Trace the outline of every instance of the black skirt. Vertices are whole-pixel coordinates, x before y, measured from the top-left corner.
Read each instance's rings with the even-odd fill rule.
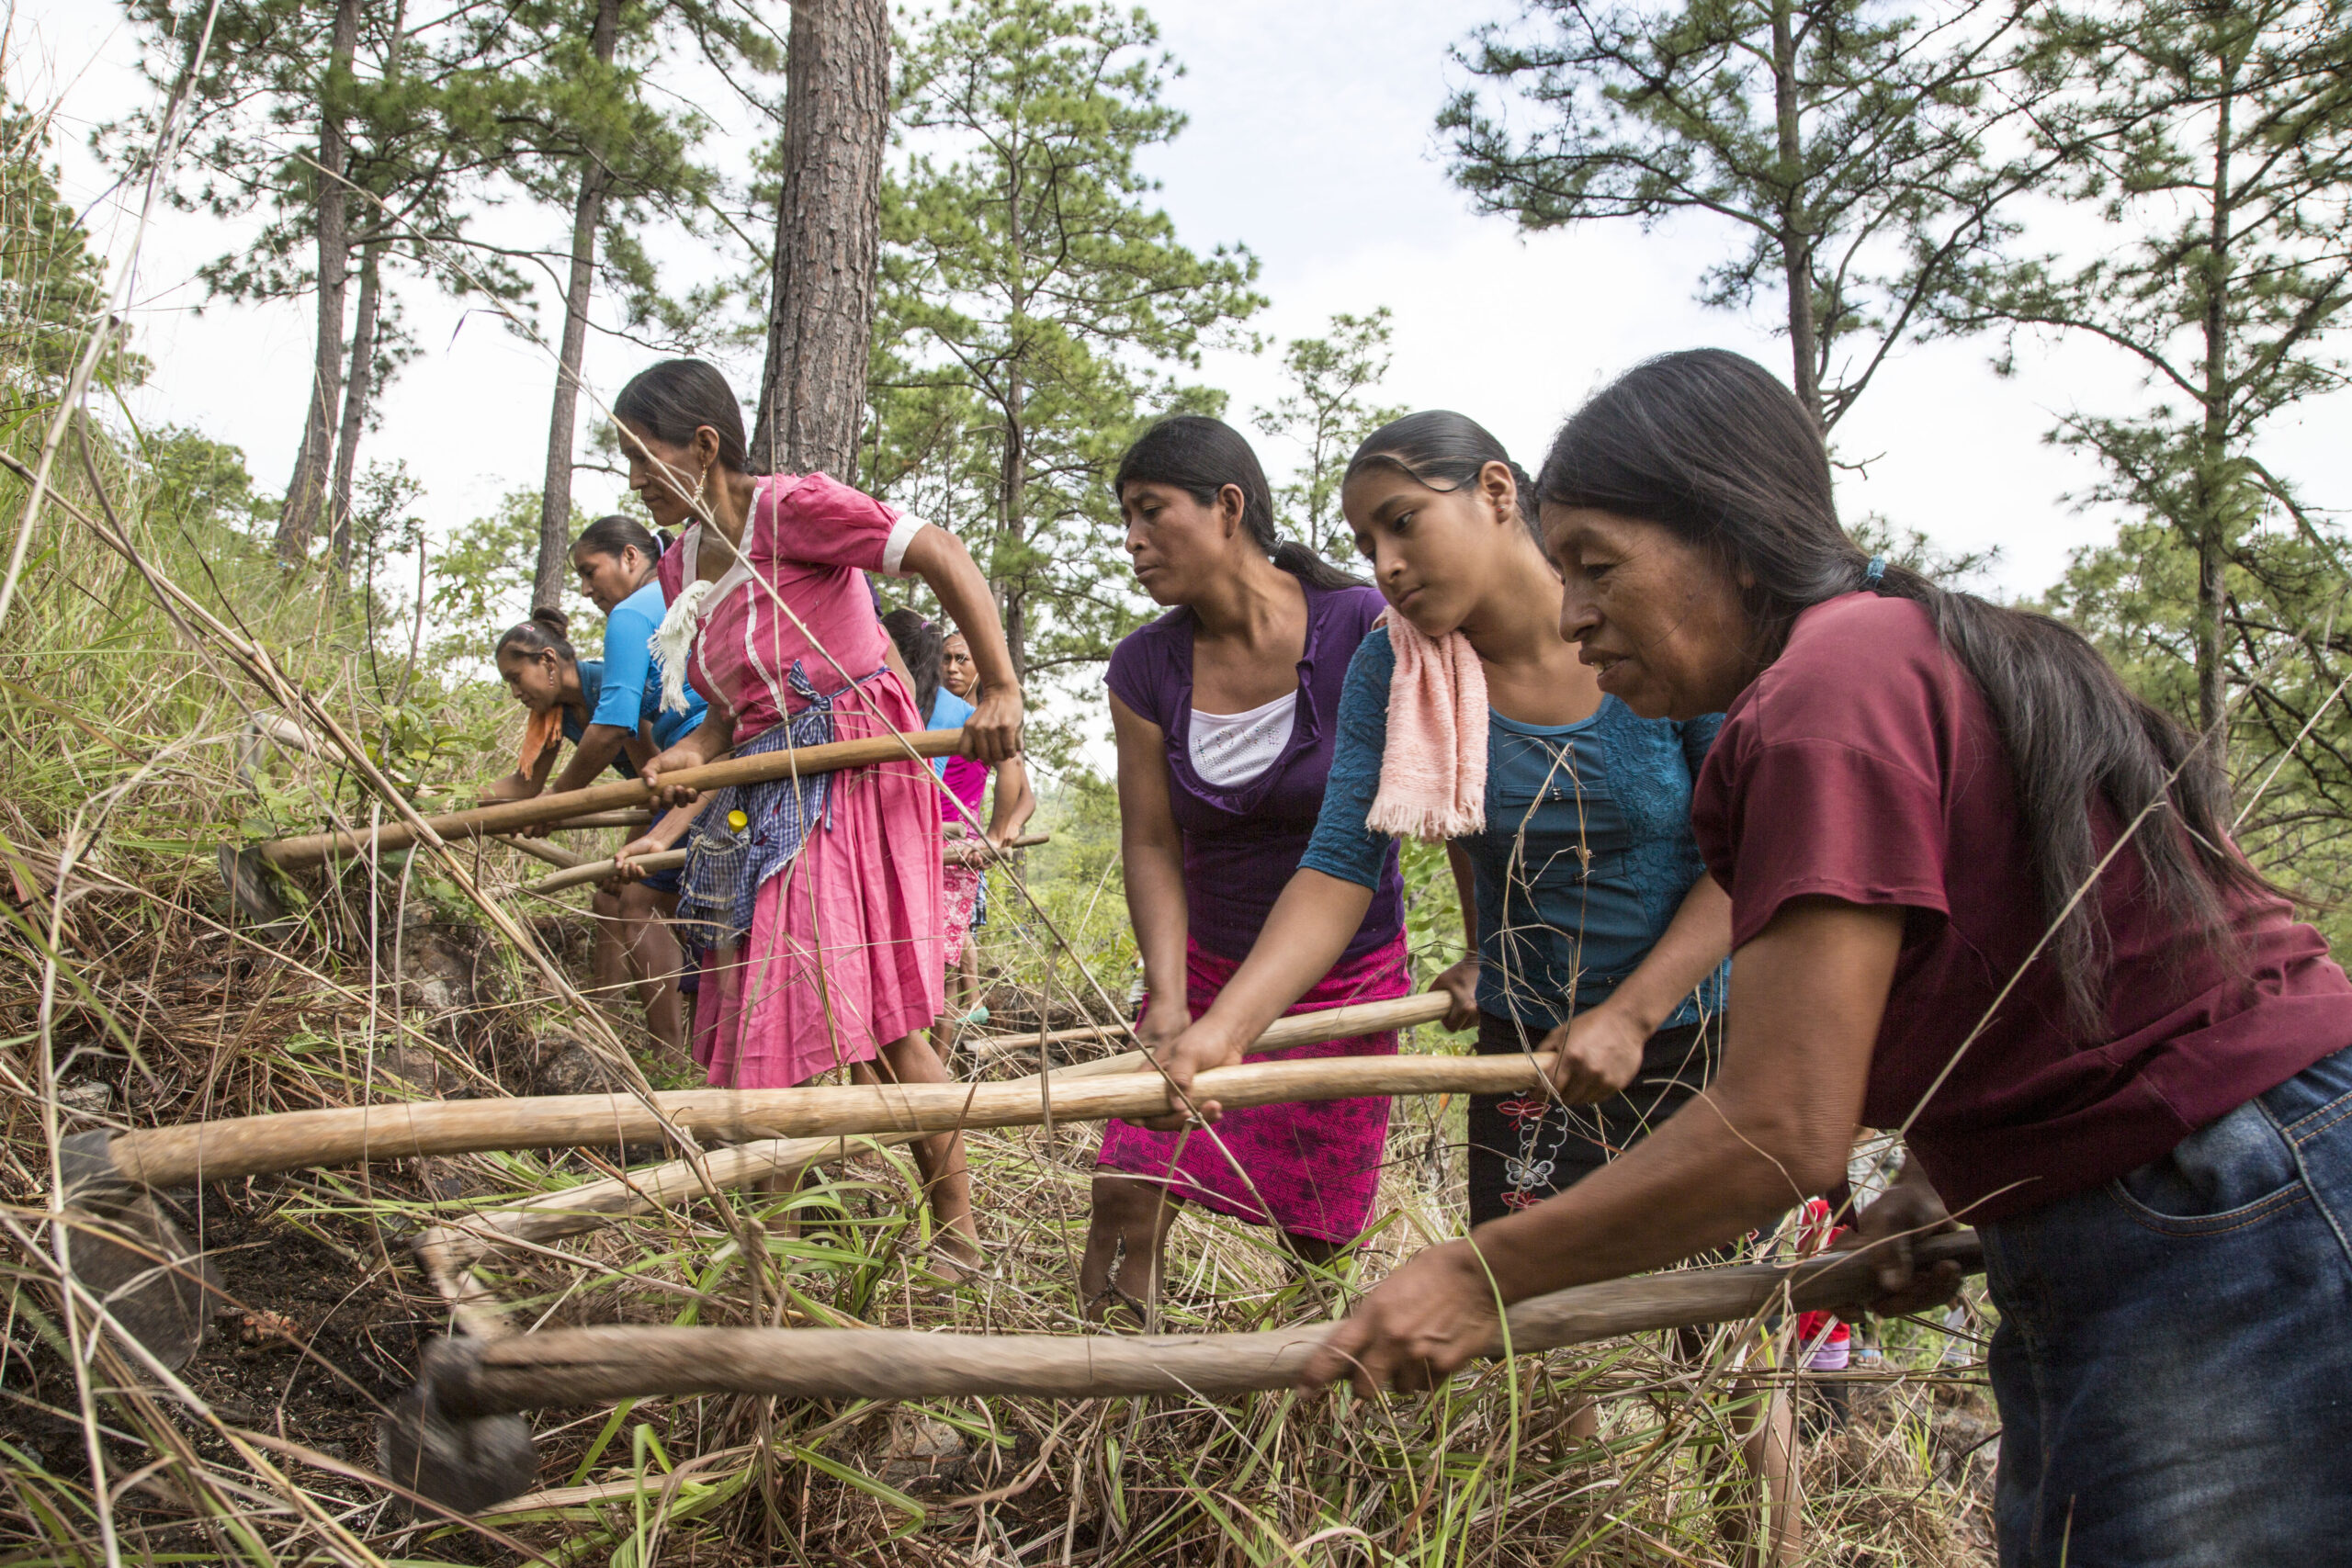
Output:
[[[1645,1043],[1641,1070],[1625,1091],[1594,1105],[1565,1106],[1539,1091],[1510,1095],[1473,1095],[1468,1114],[1468,1208],[1474,1225],[1537,1203],[1566,1189],[1627,1149],[1689,1101],[1712,1078],[1720,1058],[1719,1022],[1711,1019],[1703,1023],[1662,1029]],[[1476,1048],[1480,1055],[1516,1055],[1540,1048],[1545,1031],[1481,1011]]]

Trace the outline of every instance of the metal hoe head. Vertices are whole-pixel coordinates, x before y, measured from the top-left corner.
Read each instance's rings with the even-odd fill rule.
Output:
[[[76,1282],[103,1303],[114,1326],[139,1342],[165,1368],[177,1371],[197,1353],[211,1307],[222,1295],[217,1270],[187,1240],[152,1192],[119,1175],[108,1149],[113,1134],[99,1129],[65,1139],[61,1147],[65,1222],[70,1227],[67,1255]]]
[[[469,1382],[469,1372],[480,1355],[480,1340],[441,1339],[425,1347],[419,1382],[401,1395],[379,1427],[379,1467],[389,1479],[458,1513],[478,1513],[531,1491],[537,1485],[538,1463],[528,1422],[514,1414],[469,1415],[463,1392]]]
[[[219,848],[219,863],[221,879],[238,910],[249,920],[263,926],[284,919],[288,913],[271,884],[266,863],[256,848],[241,850],[226,842]]]

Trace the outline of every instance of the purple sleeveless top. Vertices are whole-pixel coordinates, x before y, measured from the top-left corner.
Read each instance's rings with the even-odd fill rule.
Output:
[[[1131,710],[1164,730],[1173,815],[1181,832],[1190,933],[1202,946],[1236,963],[1246,958],[1277,897],[1297,869],[1316,825],[1333,758],[1340,693],[1351,658],[1385,604],[1372,587],[1322,591],[1306,588],[1308,625],[1297,671],[1298,701],[1291,739],[1274,763],[1258,776],[1229,789],[1205,784],[1193,769],[1188,750],[1193,694],[1193,613],[1182,605],[1123,638],[1111,658],[1105,683]],[[1404,898],[1394,842],[1385,850],[1370,908],[1341,960],[1352,960],[1390,943],[1402,930]]]

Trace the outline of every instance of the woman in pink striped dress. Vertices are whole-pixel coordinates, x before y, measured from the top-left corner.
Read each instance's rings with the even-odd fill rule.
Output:
[[[747,471],[740,408],[720,373],[702,362],[674,359],[634,378],[614,403],[634,488],[660,525],[685,530],[661,567],[670,611],[656,639],[669,697],[681,702],[685,676],[711,705],[706,724],[642,768],[646,780],[718,759],[924,728],[906,683],[893,670],[865,571],[921,576],[967,636],[989,691],[965,728],[967,750],[990,764],[1017,752],[1022,703],[989,588],[958,540],[822,474],[755,476]],[[678,912],[686,940],[704,949],[694,1047],[714,1087],[797,1086],[842,1066],[899,1082],[944,1081],[947,1076],[925,1032],[944,1008],[939,782],[928,763],[913,756],[873,766],[721,791],[696,818]],[[947,1252],[968,1261],[976,1243],[960,1137],[950,1134],[913,1145]],[[649,835],[624,854],[659,848]]]

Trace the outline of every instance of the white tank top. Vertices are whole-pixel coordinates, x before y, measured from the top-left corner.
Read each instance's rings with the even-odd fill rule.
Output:
[[[1217,715],[1192,709],[1188,750],[1193,772],[1205,783],[1216,787],[1231,787],[1254,779],[1274,764],[1294,731],[1298,694],[1295,690],[1268,704],[1239,714]]]

